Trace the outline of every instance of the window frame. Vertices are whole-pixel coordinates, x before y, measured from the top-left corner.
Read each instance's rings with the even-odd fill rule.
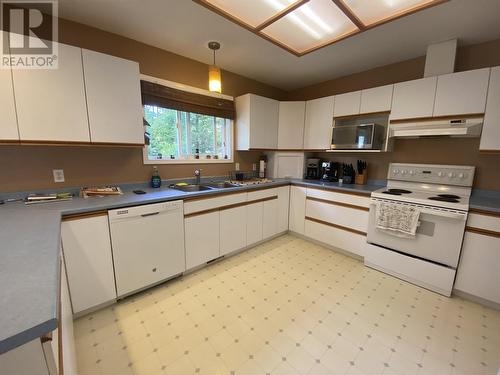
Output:
[[[229,122],[228,126],[230,130],[230,143],[231,141],[230,150],[230,158],[226,159],[207,159],[201,155],[199,159],[192,158],[186,159],[157,159],[153,160],[149,159],[148,154],[148,149],[149,145],[145,145],[142,150],[143,154],[143,165],[168,164],[225,164],[234,163],[235,143],[235,137],[234,120],[228,119],[224,119]],[[181,147],[182,141],[181,134],[178,135],[179,147]],[[214,120],[214,124],[216,123],[215,118],[217,116],[213,116]],[[178,115],[180,111],[176,110]],[[189,114],[193,112],[185,112]],[[215,130],[216,128],[215,124],[214,126]],[[143,109],[144,111],[144,104]]]

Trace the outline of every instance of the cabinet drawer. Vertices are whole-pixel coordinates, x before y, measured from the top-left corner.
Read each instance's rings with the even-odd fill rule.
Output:
[[[204,198],[189,200],[184,203],[184,213],[185,215],[194,213],[202,211],[210,210],[225,206],[241,203],[247,201],[247,193],[239,193],[237,194],[229,194],[212,198]]]
[[[277,196],[278,194],[278,189],[276,188],[273,188],[269,189],[265,189],[254,191],[252,191],[248,192],[247,199],[248,202],[267,198]]]
[[[367,230],[369,212],[338,205],[323,202],[311,199],[306,199],[306,217],[312,218],[344,227],[353,229],[366,234]]]
[[[364,258],[366,243],[366,236],[354,233],[337,228],[331,226],[306,219],[305,222],[305,235],[311,238],[326,244],[349,252]]]
[[[468,217],[467,223],[467,227],[471,227],[484,230],[496,232],[500,235],[500,216],[492,216],[473,213],[470,213]]]
[[[369,208],[370,198],[371,197],[367,196],[356,195],[348,193],[342,193],[311,188],[307,188],[307,197],[311,197],[325,200],[330,201],[356,206],[362,208]]]

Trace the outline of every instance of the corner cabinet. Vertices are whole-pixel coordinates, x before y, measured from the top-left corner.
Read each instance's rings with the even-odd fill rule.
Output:
[[[236,118],[236,136],[237,134],[236,146],[236,150],[266,149],[271,150],[277,149],[278,144],[279,101],[253,94],[246,94],[235,98]]]
[[[278,145],[278,150],[302,150],[304,146],[304,135],[305,113],[305,101],[293,101],[289,102],[279,102]]]
[[[62,244],[68,276],[68,281],[74,315],[78,314],[116,300],[115,282],[110,235],[107,212],[103,212],[87,217],[63,218],[61,229]]]
[[[295,186],[291,186],[290,189],[289,214],[289,230],[299,234],[304,235],[305,217],[306,192],[306,188],[302,187]]]
[[[83,72],[81,49],[70,45],[58,44],[58,69],[50,69],[12,70],[13,82],[17,112],[19,132],[21,141],[50,142],[78,142],[89,143],[90,141]]]
[[[480,151],[489,151],[500,152],[500,65],[491,69],[490,79],[483,127],[480,144]]]
[[[143,113],[141,99],[139,65],[138,63],[120,58],[84,49],[82,50],[85,85],[90,131],[90,138],[92,143],[144,144]]]
[[[304,133],[304,150],[323,150],[330,149],[331,145],[333,124],[333,117],[335,97],[332,96],[311,100],[306,102],[305,126]]]

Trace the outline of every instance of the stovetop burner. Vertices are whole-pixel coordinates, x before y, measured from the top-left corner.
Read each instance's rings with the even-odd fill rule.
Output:
[[[427,199],[432,200],[445,202],[454,203],[459,203],[459,200],[455,198],[447,196],[443,196],[444,194],[443,195],[433,196],[435,197],[430,197]]]
[[[439,194],[436,196],[450,199],[458,199],[459,201],[460,197],[459,196],[451,194]]]
[[[382,192],[383,194],[396,195],[408,194],[412,193],[411,191],[403,189],[389,189],[387,190]]]

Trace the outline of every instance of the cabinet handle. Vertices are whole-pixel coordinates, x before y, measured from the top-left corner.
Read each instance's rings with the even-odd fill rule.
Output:
[[[157,215],[159,214],[159,212],[156,212],[152,213],[142,214],[141,217],[145,217]]]

